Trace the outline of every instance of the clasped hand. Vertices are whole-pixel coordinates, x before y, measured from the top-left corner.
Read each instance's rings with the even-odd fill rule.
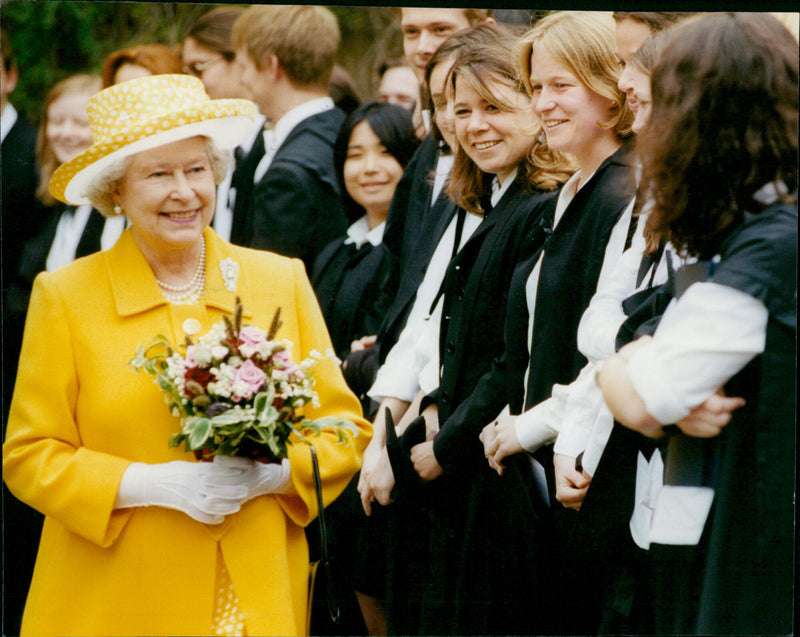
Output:
[[[491,468],[497,471],[498,475],[502,475],[504,468],[503,460],[508,456],[525,451],[517,438],[515,427],[516,416],[501,414],[496,420],[484,427],[479,437],[484,446],[484,454]]]
[[[227,458],[217,457],[214,462],[198,462],[176,461],[157,464],[131,463],[124,473],[118,490],[115,508],[126,508],[140,506],[158,506],[184,512],[195,520],[209,524],[220,524],[225,516],[237,512],[245,502],[259,495],[284,492],[290,485],[290,465],[287,458],[279,464],[263,464],[244,458]]]

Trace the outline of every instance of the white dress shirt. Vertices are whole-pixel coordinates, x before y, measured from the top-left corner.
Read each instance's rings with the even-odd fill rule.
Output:
[[[18,112],[11,103],[8,103],[0,115],[0,141],[4,141],[7,135],[18,119]]]
[[[354,244],[356,248],[361,248],[365,243],[369,243],[373,246],[377,247],[382,241],[385,228],[385,221],[370,229],[367,215],[365,214],[360,218],[348,227],[346,233],[347,237],[344,242],[344,245]]]
[[[267,171],[277,151],[295,127],[304,120],[308,118],[335,108],[333,100],[329,97],[323,97],[308,101],[290,110],[274,124],[273,129],[264,131],[265,149],[265,154],[257,166],[253,181],[257,184]]]
[[[71,213],[65,211],[61,214],[46,262],[46,271],[52,271],[70,263],[75,260],[77,249],[93,208],[89,203],[78,207]],[[113,246],[126,227],[126,219],[124,215],[106,218],[100,242],[102,250],[106,250]]]
[[[651,341],[632,354],[626,368],[627,375],[650,415],[663,424],[676,423],[712,395],[765,348],[768,310],[762,302],[748,294],[731,287],[708,282],[694,284],[667,308]],[[630,525],[632,536],[639,546],[647,549],[650,543],[693,545],[699,541],[714,497],[711,487],[663,486],[663,463],[657,450],[648,464],[640,456],[636,485],[636,502]]]

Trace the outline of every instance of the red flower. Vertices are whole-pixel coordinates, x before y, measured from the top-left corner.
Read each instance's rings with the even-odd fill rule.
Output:
[[[208,384],[213,378],[211,372],[207,369],[203,369],[196,366],[186,370],[184,377],[186,381],[193,381],[197,383],[205,390]]]

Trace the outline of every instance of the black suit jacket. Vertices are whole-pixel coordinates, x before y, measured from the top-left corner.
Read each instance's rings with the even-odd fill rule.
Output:
[[[3,290],[7,288],[18,266],[24,243],[38,232],[42,221],[46,215],[43,207],[36,197],[35,193],[38,183],[38,174],[35,157],[36,139],[36,130],[20,113],[17,120],[8,133],[2,143],[2,264]]]
[[[35,277],[46,268],[46,262],[56,234],[58,224],[67,206],[62,204],[47,210],[47,215],[37,234],[26,242],[15,274],[9,286],[8,311],[21,316],[24,322],[29,297]],[[92,209],[76,249],[75,259],[88,255],[101,250],[101,238],[106,219],[97,210]]]
[[[315,258],[328,243],[345,234],[346,218],[341,202],[333,157],[333,146],[345,115],[340,109],[332,109],[305,119],[292,130],[277,151],[267,171],[253,188],[248,217],[249,247],[273,251],[279,254],[302,259],[308,271],[312,271]]]

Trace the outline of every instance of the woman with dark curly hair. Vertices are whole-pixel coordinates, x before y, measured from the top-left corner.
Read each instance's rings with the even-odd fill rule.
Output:
[[[657,634],[784,634],[792,631],[793,589],[796,367],[798,46],[788,30],[770,15],[724,13],[691,20],[671,33],[652,75],[653,114],[643,132],[643,189],[652,194],[654,206],[646,227],[667,237],[679,251],[698,260],[676,272],[675,296],[652,338],[635,340],[605,364],[596,378],[617,421],[652,438],[666,438],[664,472],[651,476],[653,487],[659,487],[649,532],[655,627]],[[745,397],[745,405],[731,415],[722,414],[716,423],[688,417],[691,411],[722,387],[727,395]]]

